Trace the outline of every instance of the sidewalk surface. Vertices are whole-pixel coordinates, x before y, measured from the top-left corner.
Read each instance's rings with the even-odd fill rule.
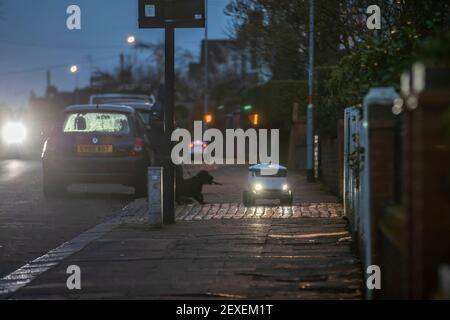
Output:
[[[280,208],[269,204],[247,209],[240,204],[241,192],[246,180],[246,167],[215,168],[212,173],[224,186],[208,187],[205,191],[206,199],[211,205],[186,205],[177,208],[178,223],[159,230],[146,226],[145,199],[137,200],[124,209],[117,227],[92,242],[9,297],[13,299],[193,299],[201,298],[266,299],[362,299],[362,276],[359,262],[352,248],[352,240],[348,231],[346,220],[342,216],[342,207],[335,198],[325,193],[318,184],[307,184],[302,176],[291,176],[291,185],[295,192],[295,205],[291,208]],[[66,286],[67,276],[66,271],[71,264],[81,267],[82,291],[69,291]]]

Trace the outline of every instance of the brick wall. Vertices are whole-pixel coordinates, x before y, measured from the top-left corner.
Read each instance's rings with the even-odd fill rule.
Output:
[[[419,105],[417,109],[406,112],[405,155],[406,161],[404,171],[405,182],[403,198],[403,203],[406,213],[407,227],[406,238],[408,257],[407,265],[408,283],[408,298],[417,299],[431,299],[438,289],[438,280],[437,276],[439,265],[450,263],[450,172],[449,168],[450,158],[450,138],[448,134],[450,96],[448,76],[449,68],[444,71],[427,70],[427,89],[419,97]],[[435,82],[439,85],[441,79],[447,79],[444,88],[440,87],[434,88]]]
[[[307,145],[306,140],[307,134],[306,119],[303,118],[297,121],[292,125],[290,138],[289,149],[289,154],[288,165],[289,169],[301,172],[306,172],[306,166],[307,168],[306,159],[306,155]]]
[[[343,120],[340,120],[338,124],[338,132],[336,138],[320,138],[320,176],[321,180],[329,189],[334,194],[341,197],[343,196],[343,176],[344,142],[343,138],[344,132],[344,127]]]

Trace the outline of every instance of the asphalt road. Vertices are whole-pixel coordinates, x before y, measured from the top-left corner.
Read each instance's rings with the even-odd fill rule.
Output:
[[[47,199],[43,196],[41,184],[42,178],[41,161],[0,160],[0,278],[10,273],[28,262],[33,260],[112,216],[132,200],[131,194],[133,189],[120,186],[71,186],[67,197],[56,199]]]

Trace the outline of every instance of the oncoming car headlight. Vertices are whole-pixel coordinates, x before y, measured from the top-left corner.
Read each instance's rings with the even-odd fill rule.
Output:
[[[14,122],[10,122],[5,125],[2,129],[2,137],[6,144],[21,144],[25,141],[26,137],[26,129],[24,125],[20,123]]]
[[[255,184],[254,186],[254,190],[257,191],[262,191],[263,189],[263,185],[258,183],[259,184]]]
[[[288,184],[284,184],[282,188],[284,192],[285,191],[289,191],[290,189],[289,185]]]

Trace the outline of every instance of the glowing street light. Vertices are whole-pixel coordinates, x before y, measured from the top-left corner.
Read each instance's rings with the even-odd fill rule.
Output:
[[[204,123],[208,124],[212,124],[212,123],[214,119],[213,114],[209,113],[208,113],[204,115]]]
[[[256,127],[260,125],[261,121],[261,119],[260,114],[256,113],[249,115],[249,117],[250,123],[254,126]]]
[[[134,44],[136,43],[136,39],[134,35],[133,37],[132,35],[127,38],[127,43],[130,44]]]
[[[243,108],[245,112],[249,112],[253,110],[253,106],[251,105],[247,105],[243,107]]]
[[[76,65],[72,65],[70,68],[70,72],[73,73],[77,73],[78,71],[78,66]]]

